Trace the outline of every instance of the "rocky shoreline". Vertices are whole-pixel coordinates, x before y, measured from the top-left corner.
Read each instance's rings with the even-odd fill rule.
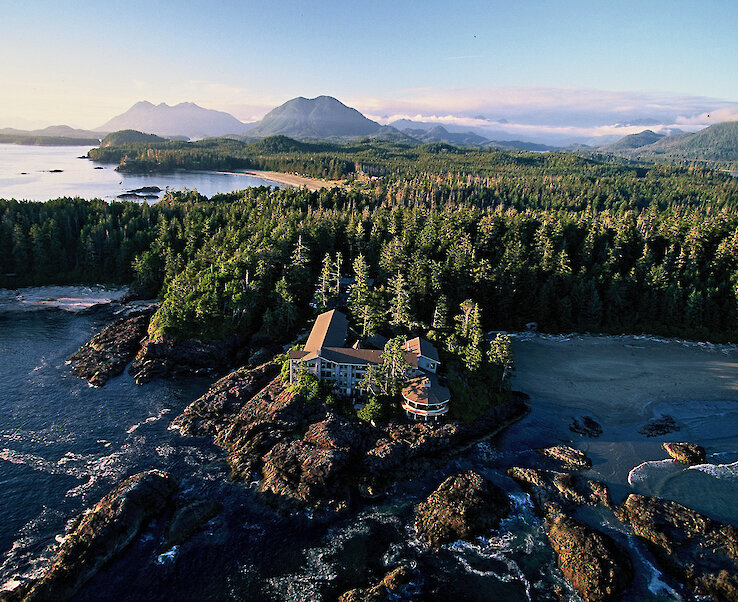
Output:
[[[24,581],[15,589],[0,592],[2,602],[39,602],[49,600],[64,601],[72,598],[102,567],[115,559],[141,532],[153,520],[166,516],[167,522],[160,549],[166,550],[186,542],[220,511],[220,506],[209,500],[197,500],[177,499],[178,483],[170,474],[159,470],[149,470],[129,477],[108,493],[93,507],[81,513],[69,523],[60,544],[56,547],[54,559],[40,578]]]
[[[126,368],[137,384],[141,385],[158,378],[178,378],[184,376],[216,376],[228,371],[231,366],[245,363],[261,357],[270,357],[280,350],[274,343],[255,340],[245,340],[240,337],[205,342],[193,339],[186,340],[152,339],[147,336],[150,319],[159,307],[155,302],[136,303],[141,296],[135,291],[130,291],[117,303],[108,303],[86,309],[87,313],[102,313],[116,319],[105,327],[70,356],[73,374],[87,380],[94,387],[104,386],[108,380],[123,373]]]
[[[439,424],[390,422],[373,426],[343,417],[321,403],[309,404],[281,382],[276,364],[268,363],[256,368],[242,368],[221,379],[203,396],[191,404],[172,424],[185,435],[197,436],[210,435],[216,444],[227,450],[233,479],[249,481],[258,478],[261,498],[284,512],[302,508],[346,510],[354,498],[374,499],[384,494],[394,481],[404,478],[414,478],[433,465],[434,460],[442,459],[482,436],[491,434],[504,425],[525,415],[527,411],[523,395],[514,395],[509,403],[496,407],[485,416],[471,424],[448,422]]]
[[[257,498],[283,516],[305,510],[321,510],[328,525],[349,511],[392,496],[392,483],[417,479],[446,464],[455,453],[528,413],[522,393],[474,423],[423,424],[394,421],[375,426],[349,419],[320,403],[309,404],[280,381],[277,363],[268,362],[257,367],[243,367],[216,381],[206,394],[189,404],[172,424],[183,435],[209,438],[226,451],[233,480],[258,482]],[[580,513],[587,506],[609,515],[652,554],[659,567],[692,596],[704,596],[714,600],[738,600],[738,530],[668,500],[632,494],[615,506],[606,485],[580,474],[591,466],[591,460],[579,450],[562,444],[537,451],[539,467],[512,466],[505,473],[531,498],[561,574],[584,601],[628,600],[635,575],[633,552],[625,548],[624,536]],[[39,580],[27,581],[0,596],[4,601],[70,599],[104,565],[114,560],[153,519],[159,520],[157,554],[185,544],[220,512],[220,505],[209,499],[189,499],[178,492],[178,484],[170,475],[153,469],[126,479],[93,507],[71,522],[50,566]],[[429,550],[413,564],[402,562],[373,577],[341,595],[340,600],[385,600],[423,595],[451,595],[455,590],[450,573],[439,572],[447,545],[459,540],[505,536],[506,521],[513,510],[510,493],[474,470],[451,473],[415,507],[409,526]],[[671,455],[704,452],[699,446],[683,443],[663,445]],[[547,468],[553,462],[559,470]]]
[[[73,374],[87,380],[92,386],[103,386],[110,378],[120,375],[135,356],[146,336],[147,328],[151,317],[157,308],[153,307],[146,310],[132,312],[128,315],[114,321],[97,334],[70,357]]]
[[[473,423],[412,424],[402,420],[370,425],[343,416],[330,406],[307,402],[281,382],[275,362],[237,369],[216,381],[206,394],[189,404],[172,424],[184,436],[206,437],[225,451],[233,481],[258,482],[257,499],[283,517],[295,512],[318,511],[327,523],[365,506],[392,499],[394,483],[412,481],[449,465],[449,458],[527,415],[526,396],[520,393]],[[658,567],[689,596],[703,596],[713,600],[738,600],[738,530],[674,502],[632,493],[615,505],[605,484],[582,475],[593,463],[583,452],[566,444],[539,449],[534,466],[510,466],[505,474],[528,495],[539,518],[561,574],[583,600],[627,600],[635,578],[634,555],[624,542],[628,536],[651,553]],[[105,564],[114,559],[155,516],[163,520],[158,547],[162,553],[186,542],[221,511],[212,499],[187,499],[177,493],[177,483],[167,473],[148,471],[129,478],[71,523],[50,567],[39,580],[25,582],[10,592],[0,592],[0,600],[69,599]],[[153,309],[135,309],[110,324],[72,356],[72,372],[99,387],[128,366],[137,383],[186,374],[212,375],[224,372],[234,359],[248,360],[247,342],[151,341],[145,335]],[[510,494],[481,474],[468,470],[450,474],[416,506],[410,528],[439,564],[446,545],[503,531],[512,507]],[[344,594],[341,600],[386,600],[423,582],[417,565],[398,564]],[[696,444],[665,442],[661,446],[670,457],[688,466],[705,462],[705,450]],[[672,416],[663,416],[642,427],[643,436],[657,437],[680,430]],[[603,428],[588,415],[572,419],[570,431],[589,438],[599,437]],[[591,519],[592,508],[621,525],[626,534]],[[445,592],[441,577],[426,578],[423,592]],[[253,359],[271,355],[272,348],[250,354]]]

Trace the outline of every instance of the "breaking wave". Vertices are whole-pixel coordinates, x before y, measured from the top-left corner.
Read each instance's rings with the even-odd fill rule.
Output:
[[[629,473],[627,478],[628,484],[632,487],[634,487],[636,483],[641,483],[647,480],[648,478],[654,471],[667,466],[672,466],[676,465],[676,461],[672,459],[664,459],[666,460],[646,461],[634,467]]]
[[[734,478],[738,477],[738,461],[728,464],[703,464],[690,466],[688,470],[697,470],[705,473],[717,479]]]

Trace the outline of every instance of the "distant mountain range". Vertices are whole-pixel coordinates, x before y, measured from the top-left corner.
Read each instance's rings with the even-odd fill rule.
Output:
[[[604,150],[618,151],[630,150],[640,148],[654,143],[665,137],[665,135],[656,133],[651,130],[644,130],[642,132],[625,136],[613,144],[600,147]]]
[[[297,140],[342,140],[368,137],[412,145],[433,142],[441,142],[465,146],[486,146],[532,150],[550,150],[555,147],[520,141],[494,141],[477,133],[452,126],[447,127],[440,124],[401,120],[389,125],[382,125],[330,96],[319,96],[311,99],[300,97],[290,100],[267,113],[260,122],[247,124],[226,113],[202,108],[192,103],[183,103],[172,107],[165,104],[154,105],[146,101],[140,102],[124,113],[112,119],[98,129],[102,131],[135,130],[170,138],[177,135],[192,138],[231,136],[241,140],[251,141],[272,136],[285,136]]]
[[[481,146],[488,144],[489,140],[479,135],[472,132],[450,132],[444,127],[440,125],[436,125],[430,129],[416,128],[405,128],[402,132],[423,142],[445,142],[458,145]]]
[[[21,144],[94,144],[109,131],[120,134],[106,143],[120,144],[124,141],[156,142],[156,137],[147,136],[136,138],[137,132],[164,138],[191,139],[228,136],[249,142],[273,136],[285,136],[298,141],[332,140],[337,141],[368,137],[411,145],[434,143],[535,151],[547,151],[561,148],[528,140],[508,140],[502,121],[490,122],[489,126],[468,129],[461,126],[401,119],[384,126],[368,118],[358,111],[329,96],[319,96],[311,99],[300,97],[292,99],[270,111],[260,122],[247,124],[225,112],[207,109],[192,103],[182,103],[172,106],[163,103],[156,105],[146,101],[139,102],[93,131],[74,129],[63,125],[28,131],[9,128],[0,129],[0,141]],[[631,158],[738,162],[738,123],[721,123],[692,134],[673,130],[660,133],[647,129],[604,145],[600,142],[593,142],[597,146],[571,145],[566,150],[588,152],[604,152]],[[654,119],[633,120],[629,125],[641,122],[645,125],[659,125]]]
[[[135,130],[164,137],[176,137],[199,138],[224,136],[230,134],[245,134],[251,126],[240,121],[228,113],[204,108],[192,103],[182,103],[172,106],[162,103],[156,106],[146,100],[137,103],[124,113],[113,118],[98,128],[99,132],[113,132],[123,130]]]
[[[23,130],[12,128],[6,128],[0,129],[0,143],[8,143],[26,145],[34,145],[87,146],[96,145],[101,137],[101,133],[93,131],[72,128],[65,125],[58,125],[35,130]]]
[[[662,159],[690,161],[704,161],[714,163],[738,164],[738,122],[725,122],[716,124],[694,133],[681,133],[669,136],[664,136],[648,130],[625,137],[612,145],[602,146],[599,150],[636,159]]]

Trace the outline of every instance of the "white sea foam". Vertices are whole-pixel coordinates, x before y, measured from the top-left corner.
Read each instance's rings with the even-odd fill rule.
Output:
[[[637,555],[639,560],[646,566],[649,572],[648,579],[649,579],[648,588],[651,593],[655,595],[669,595],[674,601],[681,601],[682,597],[663,580],[663,575],[653,564],[649,562],[641,552],[632,533],[627,533],[627,537],[629,542],[629,548]]]
[[[82,495],[91,488],[98,479],[93,475],[89,477],[88,481],[84,483],[72,488],[66,492],[65,497],[78,497]]]
[[[178,551],[178,547],[179,546],[175,545],[168,551],[164,553],[157,555],[155,562],[161,565],[174,561],[176,557]]]
[[[165,409],[160,410],[156,415],[150,416],[144,420],[129,427],[126,431],[127,434],[130,434],[134,432],[140,427],[146,424],[160,420],[165,414],[172,410],[168,408],[163,408]]]
[[[676,464],[675,460],[667,459],[666,460],[646,461],[636,466],[629,472],[627,480],[630,486],[634,488],[635,484],[645,481],[649,476],[649,472],[660,467],[672,466]]]
[[[59,309],[75,313],[100,304],[106,304],[120,299],[124,293],[126,289],[107,289],[103,287],[54,286],[23,288],[11,291],[0,299],[3,310],[33,310],[47,308]]]
[[[703,464],[690,466],[688,470],[697,470],[705,473],[717,479],[734,478],[738,477],[738,461],[728,464]]]
[[[47,472],[51,474],[69,474],[69,472],[54,462],[49,461],[42,457],[6,448],[5,448],[0,451],[0,459],[4,460],[11,463],[21,465],[25,465],[36,470]]]

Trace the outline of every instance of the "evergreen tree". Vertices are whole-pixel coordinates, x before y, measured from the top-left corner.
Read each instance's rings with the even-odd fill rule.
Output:
[[[332,292],[335,297],[338,297],[340,294],[340,287],[342,271],[342,266],[343,260],[341,252],[337,252],[335,257],[333,273],[332,278]]]
[[[321,272],[319,278],[316,294],[319,309],[324,311],[327,307],[329,302],[334,296],[333,282],[334,272],[334,264],[327,252],[324,257]]]
[[[397,327],[405,327],[409,329],[413,326],[410,307],[410,296],[405,279],[401,272],[397,272],[396,276],[389,281],[390,305],[390,325]]]
[[[391,339],[387,342],[382,353],[382,364],[368,366],[366,373],[359,386],[372,396],[392,399],[397,396],[410,377],[411,367],[405,356],[406,352],[404,348],[406,341],[405,337],[400,336]]]
[[[480,310],[478,304],[474,303],[469,318],[467,328],[468,333],[466,346],[464,350],[463,359],[464,363],[468,370],[473,372],[477,370],[481,367],[483,360],[483,352],[482,347],[484,340],[484,335],[482,330]]]
[[[509,376],[514,369],[514,362],[512,354],[510,338],[507,334],[498,333],[491,343],[488,355],[490,363],[498,368],[500,372],[500,381],[499,388],[502,389]]]

